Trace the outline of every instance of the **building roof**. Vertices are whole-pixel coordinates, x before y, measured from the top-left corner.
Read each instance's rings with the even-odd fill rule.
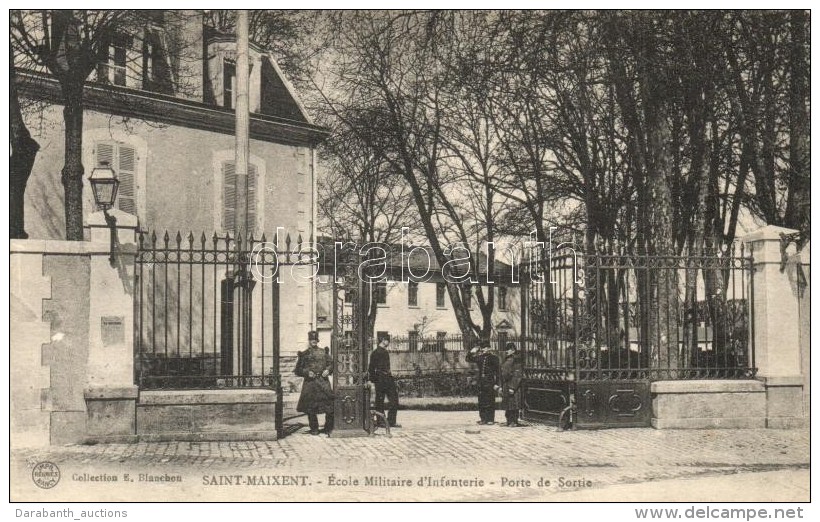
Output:
[[[89,81],[85,86],[84,97],[85,108],[119,116],[140,118],[161,123],[222,133],[231,135],[235,134],[235,119],[233,111],[204,103],[158,93],[110,85],[99,85]],[[324,127],[274,116],[252,113],[250,119],[250,135],[251,139],[301,146],[313,146],[324,140],[329,133]],[[22,70],[16,73],[18,88],[21,96],[57,104],[62,103],[62,94],[57,80],[45,74]]]
[[[262,89],[263,103],[260,113],[290,120],[312,124],[313,122],[296,90],[281,69],[273,55],[260,45],[252,41],[248,44],[253,51],[261,55],[262,71]],[[234,34],[224,33],[206,25],[203,30],[206,45],[213,43],[222,43],[235,44],[236,38]]]
[[[94,75],[84,86],[84,103],[86,109],[124,117],[132,117],[165,124],[205,130],[233,135],[235,131],[235,110],[219,105],[209,94],[212,79],[207,72],[209,57],[206,44],[218,43],[235,44],[235,37],[215,32],[200,23],[164,26],[163,15],[165,9],[144,12],[156,22],[151,28],[140,29],[129,41],[127,52],[144,55],[142,62],[127,54],[133,63],[128,66],[123,84],[116,85],[105,75],[101,81],[94,81]],[[251,45],[260,58],[259,90],[260,102],[258,110],[250,115],[250,135],[252,139],[300,146],[313,146],[324,140],[329,132],[324,128],[313,124],[295,90],[282,72],[274,58],[257,45]],[[56,104],[64,103],[60,83],[43,69],[37,69],[17,67],[16,83],[21,97]],[[171,83],[170,68],[179,73],[181,60],[172,60],[170,49],[175,48],[173,41],[187,39],[167,38],[163,28],[173,31],[197,32],[196,37],[188,40],[195,43],[187,44],[192,58],[186,69],[190,72],[189,93],[184,93]],[[145,76],[149,70],[156,74],[165,73],[160,80]],[[147,51],[146,42],[158,47],[160,51]],[[146,57],[150,58],[155,68],[147,69]],[[195,64],[201,60],[201,68]]]

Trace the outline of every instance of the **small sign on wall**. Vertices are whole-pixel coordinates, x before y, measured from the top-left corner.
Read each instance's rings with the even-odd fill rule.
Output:
[[[124,342],[124,316],[103,316],[101,319],[101,335],[103,346],[109,346],[121,344]]]

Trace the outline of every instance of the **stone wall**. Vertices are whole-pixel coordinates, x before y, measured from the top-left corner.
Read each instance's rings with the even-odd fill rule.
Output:
[[[42,349],[51,342],[51,326],[45,320],[43,310],[44,300],[51,300],[51,278],[43,275],[43,256],[41,252],[20,251],[21,241],[12,239],[10,261],[10,443],[14,447],[47,445],[50,439],[51,409],[49,402],[51,373]]]
[[[11,378],[11,427],[13,445],[37,445],[82,442],[86,429],[86,415],[84,392],[88,379],[91,280],[90,269],[92,257],[108,254],[108,245],[86,242],[11,240],[11,329],[10,356]]]
[[[754,365],[757,369],[756,379],[731,381],[669,381],[652,383],[653,405],[653,426],[660,428],[700,428],[745,427],[794,428],[808,426],[809,417],[810,258],[807,245],[799,254],[782,240],[797,231],[774,226],[766,226],[742,238],[753,258],[753,271],[750,292],[753,331]]]

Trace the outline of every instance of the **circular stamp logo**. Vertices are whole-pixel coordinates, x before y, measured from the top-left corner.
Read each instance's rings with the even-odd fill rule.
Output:
[[[32,479],[35,485],[43,489],[50,489],[57,485],[60,479],[61,474],[57,464],[45,461],[36,464],[32,471]]]

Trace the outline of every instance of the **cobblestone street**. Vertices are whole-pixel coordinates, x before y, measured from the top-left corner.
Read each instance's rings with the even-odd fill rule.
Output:
[[[474,412],[401,412],[402,427],[387,438],[382,430],[374,437],[339,439],[309,436],[303,426],[280,441],[216,442],[164,442],[59,446],[41,450],[19,450],[12,453],[12,498],[16,500],[70,500],[80,496],[87,500],[375,500],[543,500],[560,501],[574,499],[626,500],[629,495],[616,487],[655,483],[659,481],[725,477],[731,490],[721,488],[690,492],[688,500],[808,500],[809,430],[679,430],[623,429],[559,432],[553,427],[535,426],[514,429],[498,426],[476,426]],[[36,462],[51,461],[61,469],[61,482],[54,488],[46,491],[33,486],[30,473]],[[754,497],[744,483],[762,472],[775,472],[775,477],[788,477],[781,488],[776,480]],[[676,488],[662,488],[656,493],[645,490],[644,500],[668,500]]]

